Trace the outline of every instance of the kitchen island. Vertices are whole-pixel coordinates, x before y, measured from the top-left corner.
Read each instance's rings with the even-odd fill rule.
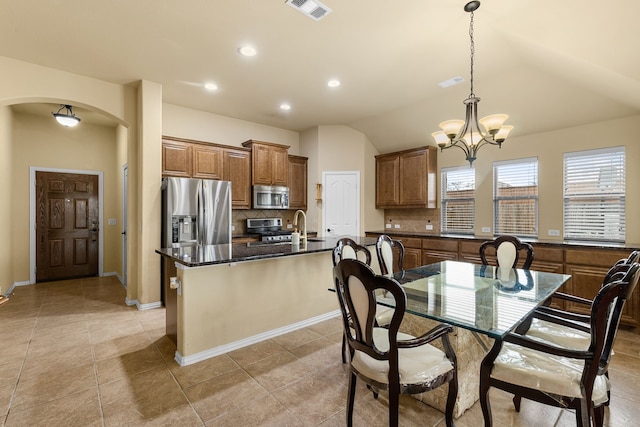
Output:
[[[177,342],[175,361],[181,365],[187,365],[325,320],[340,314],[335,294],[326,291],[333,286],[331,254],[338,238],[311,238],[304,244],[295,246],[290,243],[250,243],[203,246],[188,246],[155,250],[163,259],[163,281],[167,321],[167,335]],[[351,237],[361,245],[374,247],[376,239],[365,237]]]

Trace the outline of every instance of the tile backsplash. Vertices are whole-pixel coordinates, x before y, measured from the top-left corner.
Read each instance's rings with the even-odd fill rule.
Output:
[[[427,233],[440,234],[440,209],[386,209],[384,214],[385,222],[385,230],[390,223],[392,231],[423,232]],[[431,226],[431,231],[426,227]]]

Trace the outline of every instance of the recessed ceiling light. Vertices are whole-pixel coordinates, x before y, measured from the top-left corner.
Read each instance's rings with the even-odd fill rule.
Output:
[[[462,83],[464,80],[461,76],[457,76],[441,82],[437,84],[441,87],[444,88]]]
[[[254,47],[250,46],[243,46],[238,49],[239,53],[243,55],[243,56],[250,57],[254,56],[257,54],[257,50]]]
[[[286,111],[290,110],[291,109],[291,105],[290,105],[286,103],[282,103],[280,106],[280,109]]]
[[[332,79],[327,82],[328,87],[334,88],[340,86],[340,81],[336,79]]]
[[[214,91],[218,90],[218,88],[217,84],[213,83],[207,83],[204,85],[205,89],[206,89],[210,91]]]

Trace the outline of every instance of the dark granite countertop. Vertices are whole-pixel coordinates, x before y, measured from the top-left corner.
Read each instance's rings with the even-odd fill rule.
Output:
[[[220,264],[298,255],[330,251],[335,247],[339,238],[322,237],[320,238],[309,238],[306,245],[294,246],[290,243],[266,243],[258,242],[200,246],[189,245],[177,248],[165,248],[154,251],[163,256],[171,258],[177,262],[189,267]],[[367,246],[375,244],[376,239],[369,237],[358,237],[350,236],[356,243]]]
[[[560,245],[577,247],[594,248],[622,249],[635,250],[640,249],[640,243],[616,243],[588,241],[562,241],[526,238],[520,239],[525,242],[534,243],[540,245]],[[445,238],[464,239],[482,241],[494,239],[489,236],[484,237],[469,235],[465,235],[443,234],[431,232],[419,232],[392,230],[372,230],[365,233],[378,234],[386,234],[390,236],[401,236],[423,238]]]

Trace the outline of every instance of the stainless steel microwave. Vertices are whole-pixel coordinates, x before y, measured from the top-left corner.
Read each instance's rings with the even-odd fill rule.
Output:
[[[253,209],[289,209],[289,187],[279,186],[253,185]]]

